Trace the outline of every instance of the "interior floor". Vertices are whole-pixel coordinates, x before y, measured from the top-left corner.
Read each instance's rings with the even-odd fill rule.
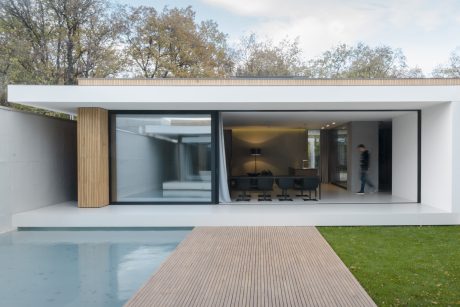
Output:
[[[118,202],[172,202],[170,203],[179,202],[187,202],[206,203],[210,201],[211,197],[211,192],[201,192],[202,196],[198,195],[194,197],[186,196],[181,196],[180,193],[175,192],[173,196],[168,196],[170,197],[164,195],[164,191],[160,190],[151,190],[143,192],[131,194],[124,196],[118,197]]]
[[[271,201],[259,201],[260,192],[256,191],[246,192],[250,197],[250,201],[237,201],[238,197],[241,193],[240,191],[231,190],[231,195],[232,203],[244,204],[245,203],[302,203],[306,204],[313,203],[397,203],[411,203],[416,202],[410,200],[395,196],[388,192],[383,192],[367,193],[364,195],[357,195],[354,193],[333,184],[321,184],[321,198],[319,198],[319,192],[316,196],[316,200],[308,201],[303,201],[309,197],[295,196],[301,193],[297,190],[287,190],[292,201],[280,201],[281,191],[275,184],[271,193]],[[164,197],[162,191],[154,190],[133,194],[120,198],[118,202],[194,202],[198,203],[209,202],[211,198],[201,197]],[[312,198],[315,199],[314,193],[312,192]],[[308,191],[303,193],[308,196]]]
[[[259,196],[261,192],[253,191],[246,193],[251,196],[249,201],[237,201],[238,197],[242,193],[239,191],[232,190],[231,193],[232,203],[244,204],[245,203],[274,203],[272,202],[280,203],[300,203],[304,204],[321,203],[379,203],[411,203],[416,201],[410,201],[410,200],[395,196],[388,192],[383,192],[367,193],[363,195],[358,195],[345,189],[332,184],[321,184],[321,197],[319,200],[319,193],[315,201],[304,201],[304,197],[295,196],[301,193],[297,190],[288,190],[288,193],[292,199],[292,201],[280,201],[280,197],[277,196],[281,194],[281,191],[275,184],[271,193],[272,201],[259,201]],[[312,191],[312,198],[314,198],[314,194]]]

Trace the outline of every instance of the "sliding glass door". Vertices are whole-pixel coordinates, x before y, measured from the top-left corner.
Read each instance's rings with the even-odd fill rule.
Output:
[[[215,162],[214,147],[214,117],[209,113],[204,112],[199,114],[195,113],[165,113],[159,114],[111,113],[111,192],[112,202],[165,203],[209,203],[214,202]]]

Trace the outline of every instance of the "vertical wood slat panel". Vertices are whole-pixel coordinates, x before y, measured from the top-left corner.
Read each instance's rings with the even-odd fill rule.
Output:
[[[93,79],[78,79],[78,86],[456,86],[460,85],[460,78],[396,78],[374,79],[320,79],[298,78],[210,78],[206,79],[194,78],[183,78],[125,79],[121,78]]]
[[[78,206],[88,208],[97,208],[105,206],[109,204],[109,161],[108,157],[109,153],[108,146],[108,111],[100,108],[79,108],[77,122],[78,156]]]

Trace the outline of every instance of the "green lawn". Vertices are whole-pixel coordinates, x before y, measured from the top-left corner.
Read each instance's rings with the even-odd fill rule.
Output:
[[[423,227],[317,227],[322,234],[358,280],[379,306],[425,306],[429,305],[450,306],[460,305],[460,226],[427,226]]]

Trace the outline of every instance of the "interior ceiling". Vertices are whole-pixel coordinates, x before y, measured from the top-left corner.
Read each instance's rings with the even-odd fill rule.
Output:
[[[222,112],[224,127],[233,129],[244,128],[291,128],[318,129],[329,124],[329,128],[338,127],[348,122],[355,121],[390,121],[394,118],[414,111],[360,111],[344,112],[334,111],[332,112]],[[331,124],[335,121],[335,125]]]

